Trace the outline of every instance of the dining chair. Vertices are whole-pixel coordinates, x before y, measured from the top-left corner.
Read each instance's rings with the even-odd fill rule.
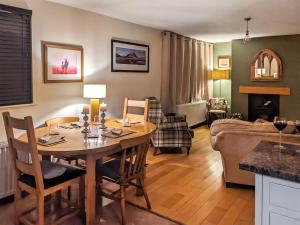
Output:
[[[75,117],[59,117],[50,119],[45,121],[45,124],[47,127],[51,127],[53,125],[63,124],[66,123],[79,122],[81,118],[73,116]],[[75,156],[69,156],[53,155],[53,157],[57,159],[57,162],[60,162],[60,160],[64,160],[65,161],[69,164],[72,164],[72,162],[75,162],[75,165],[78,166],[79,166],[79,158]],[[71,187],[68,187],[68,198],[70,201],[71,195]]]
[[[119,185],[119,191],[103,191],[103,183],[100,181],[98,186],[102,196],[106,197],[113,200],[119,200],[120,202],[122,220],[122,224],[125,225],[126,223],[125,200],[126,202],[126,188],[130,185],[140,188],[146,201],[148,209],[151,209],[151,205],[145,188],[144,181],[144,174],[145,170],[146,158],[149,146],[150,140],[150,135],[145,135],[143,136],[120,141],[120,146],[122,153],[122,157],[105,162],[102,164],[97,164],[97,181],[101,180],[105,180]],[[126,153],[126,149],[131,149],[130,154]],[[115,195],[119,192],[119,196]]]
[[[148,121],[149,105],[149,101],[148,99],[144,100],[131,100],[126,97],[124,102],[123,119],[127,119],[126,118],[133,120],[142,121]],[[139,108],[144,110],[144,112],[141,116],[140,114],[129,113],[129,108]]]
[[[79,205],[84,208],[74,207],[71,212],[62,216],[55,221],[51,221],[52,224],[62,224],[67,219],[78,214],[79,212],[83,213],[85,204],[84,195],[84,185],[85,170],[74,166],[55,163],[48,161],[40,160],[38,152],[32,117],[28,116],[23,119],[20,119],[11,117],[9,112],[4,112],[3,116],[6,133],[9,146],[13,159],[16,175],[16,183],[14,196],[15,218],[15,224],[34,224],[25,215],[29,213],[35,209],[33,209],[21,212],[20,208],[23,206],[21,202],[21,191],[25,191],[36,196],[37,202],[37,219],[36,224],[41,225],[45,225],[45,197],[68,187],[73,184],[79,184]],[[14,133],[17,129],[27,133],[27,141],[22,141],[16,138]],[[30,155],[31,159],[31,162],[27,162],[23,161],[18,158],[18,152],[23,152]]]

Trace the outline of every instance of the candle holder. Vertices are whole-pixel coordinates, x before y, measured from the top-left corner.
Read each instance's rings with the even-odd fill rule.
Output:
[[[99,127],[101,129],[106,129],[107,127],[105,125],[105,119],[106,113],[105,115],[105,110],[102,110],[101,113],[101,122],[100,120],[101,123]]]
[[[81,113],[84,114],[83,118],[84,122],[83,127],[84,125],[84,129],[80,132],[85,133],[89,133],[89,128],[88,130],[89,124],[88,122],[87,122],[89,118],[87,114],[88,113]]]

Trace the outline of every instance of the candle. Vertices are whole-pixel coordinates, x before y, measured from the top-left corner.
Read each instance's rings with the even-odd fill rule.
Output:
[[[89,106],[83,106],[83,109],[82,114],[89,114]]]
[[[105,103],[101,103],[100,106],[100,111],[106,111],[107,109],[107,105]]]

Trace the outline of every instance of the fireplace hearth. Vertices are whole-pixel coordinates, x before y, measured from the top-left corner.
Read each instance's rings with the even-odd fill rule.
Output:
[[[258,94],[248,94],[248,120],[253,122],[257,119],[262,119],[270,121],[274,121],[273,120],[275,116],[279,116],[280,102],[280,96],[278,95]]]

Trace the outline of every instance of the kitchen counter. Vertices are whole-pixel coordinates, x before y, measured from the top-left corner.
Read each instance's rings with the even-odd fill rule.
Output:
[[[261,141],[245,158],[240,164],[240,169],[249,171],[255,173],[255,225],[300,225],[300,146],[289,144],[282,144],[287,148],[284,150],[274,149],[274,145],[278,144],[277,142]]]
[[[259,174],[265,175],[286,180],[300,183],[300,146],[288,144],[282,144],[287,148],[284,150],[274,149],[274,145],[279,145],[276,142],[262,141],[255,148],[239,165],[240,169],[245,170]]]

